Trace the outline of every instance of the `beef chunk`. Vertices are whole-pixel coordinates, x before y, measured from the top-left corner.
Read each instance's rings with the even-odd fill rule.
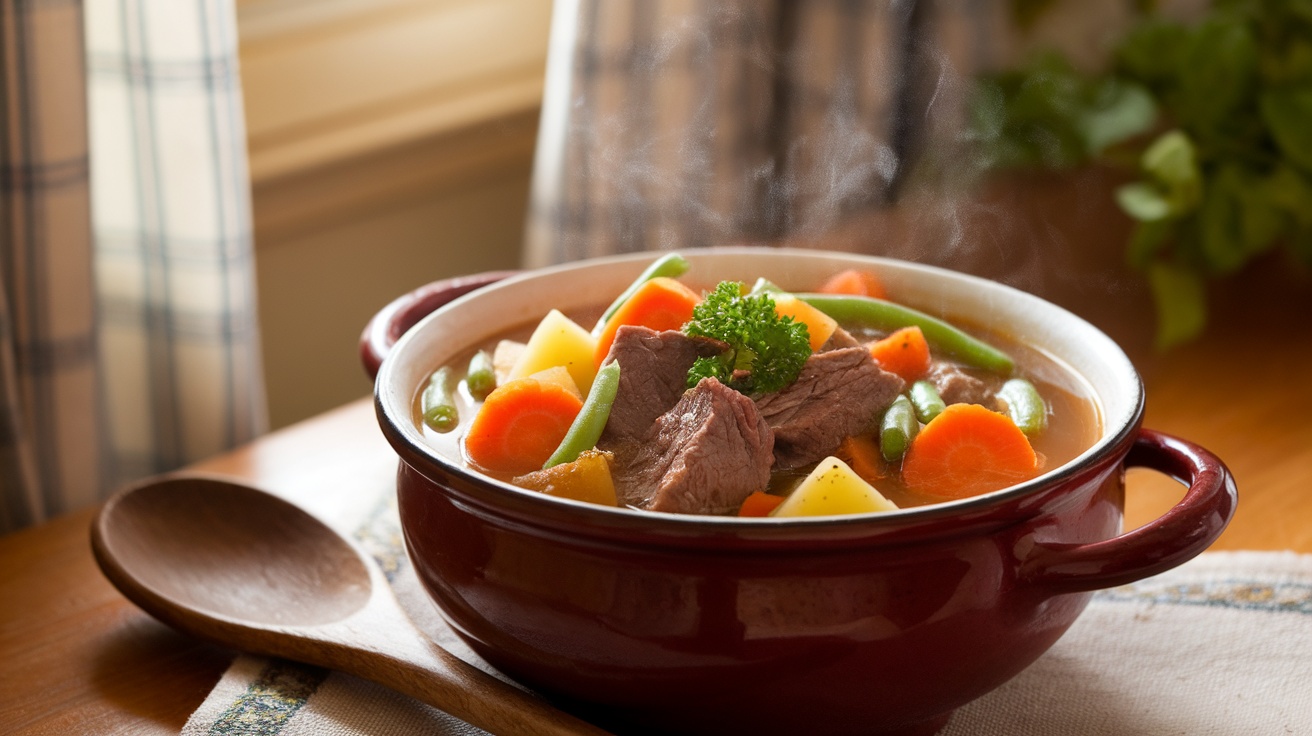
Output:
[[[844,438],[862,431],[876,421],[906,385],[901,378],[878,367],[865,347],[853,347],[816,353],[809,357],[797,381],[779,392],[759,396],[755,403],[776,436],[774,449],[776,469],[795,469],[820,460],[836,451]]]
[[[945,404],[965,403],[970,404],[979,404],[990,408],[994,408],[996,387],[983,379],[970,375],[954,364],[935,361],[926,377],[935,387]]]
[[[657,331],[641,326],[625,325],[618,328],[612,347],[603,363],[618,361],[621,366],[619,386],[602,439],[602,444],[613,444],[624,440],[644,437],[648,433],[656,419],[675,405],[686,389],[687,373],[698,357],[715,355],[727,348],[724,344],[707,338],[691,337],[677,331]]]
[[[715,514],[733,511],[751,492],[767,488],[773,456],[773,435],[751,399],[709,377],[686,392],[671,410],[657,418],[644,438],[625,440],[616,445],[613,471],[621,503],[649,510],[693,514]]]

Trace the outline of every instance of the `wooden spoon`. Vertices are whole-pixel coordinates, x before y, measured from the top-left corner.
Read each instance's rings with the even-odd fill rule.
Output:
[[[416,628],[400,606],[378,567],[339,534],[291,503],[251,487],[213,477],[175,474],[120,491],[105,504],[92,526],[92,550],[106,577],[129,599],[160,620],[184,632],[231,647],[335,669],[380,683],[438,708],[473,725],[496,734],[600,734],[604,732],[464,662],[435,644]]]

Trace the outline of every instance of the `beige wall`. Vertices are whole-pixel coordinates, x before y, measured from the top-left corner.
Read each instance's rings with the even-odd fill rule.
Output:
[[[547,45],[550,3],[539,0],[237,0],[252,182],[258,289],[271,426],[278,428],[367,395],[371,389],[357,358],[358,338],[368,319],[388,301],[420,285],[443,277],[518,266]]]
[[[527,162],[522,167],[497,173],[466,188],[418,197],[259,249],[257,266],[265,365],[271,423],[275,428],[308,417],[369,393],[371,386],[361,369],[357,351],[359,336],[368,319],[383,305],[408,290],[446,276],[517,267],[529,173]]]

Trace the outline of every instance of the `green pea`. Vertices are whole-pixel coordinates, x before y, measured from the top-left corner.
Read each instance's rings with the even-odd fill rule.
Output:
[[[435,371],[430,377],[421,396],[421,411],[425,425],[439,433],[445,433],[455,429],[459,422],[458,410],[455,405],[452,384],[453,373],[450,367],[445,366]]]
[[[880,424],[880,447],[881,453],[886,461],[893,462],[900,460],[906,452],[919,430],[919,425],[910,401],[905,395],[899,395],[885,412]]]
[[[946,406],[933,383],[925,380],[919,380],[912,384],[909,393],[910,401],[920,422],[926,424],[944,410]]]
[[[842,324],[856,323],[890,332],[897,329],[914,325],[920,327],[930,345],[937,352],[954,358],[969,365],[1004,375],[1012,374],[1015,364],[1007,354],[992,346],[939,319],[913,309],[884,300],[867,297],[818,294],[796,294],[804,301],[819,309]]]
[[[1036,436],[1045,431],[1047,424],[1047,406],[1037,389],[1027,380],[1020,378],[1013,378],[1004,383],[996,396],[1006,405],[1006,413],[1027,436]]]
[[[543,466],[544,469],[576,460],[583,452],[594,448],[607,422],[619,385],[620,367],[618,362],[611,362],[599,369],[583,405],[559,446]]]

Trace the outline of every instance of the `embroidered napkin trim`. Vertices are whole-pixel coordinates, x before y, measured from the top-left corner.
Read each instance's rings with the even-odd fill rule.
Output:
[[[329,672],[320,668],[277,660],[270,660],[255,679],[212,724],[206,732],[209,736],[276,736],[287,722],[304,706],[326,678]]]
[[[1113,602],[1153,603],[1221,608],[1312,615],[1312,585],[1292,582],[1272,583],[1236,578],[1199,583],[1177,584],[1154,578],[1132,584],[1098,592],[1095,596],[1096,601]]]

